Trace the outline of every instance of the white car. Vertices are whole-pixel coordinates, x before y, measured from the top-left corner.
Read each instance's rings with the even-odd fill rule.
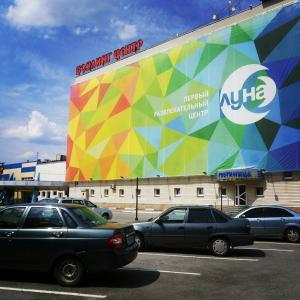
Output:
[[[112,219],[112,212],[110,209],[106,208],[101,208],[96,205],[90,201],[89,200],[72,198],[61,199],[55,198],[46,198],[41,200],[40,199],[39,203],[47,203],[51,204],[55,203],[70,204],[78,204],[86,206],[93,210],[97,213],[101,215],[103,217],[108,220]]]

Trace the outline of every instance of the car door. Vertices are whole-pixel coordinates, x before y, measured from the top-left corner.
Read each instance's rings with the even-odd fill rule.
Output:
[[[266,207],[265,206],[264,211],[265,234],[265,235],[271,237],[279,237],[283,235],[285,227],[285,223],[288,222],[288,218],[294,216],[287,211],[281,208],[271,207]]]
[[[206,247],[208,240],[212,236],[216,229],[216,224],[214,219],[210,208],[190,208],[188,211],[188,216],[187,221],[185,225],[185,240],[186,246],[192,248],[196,247],[198,248],[202,247]]]
[[[22,226],[17,233],[15,237],[15,241],[18,248],[22,250],[22,254],[14,258],[22,268],[39,269],[43,270],[48,267],[53,258],[64,250],[67,239],[67,230],[59,213],[57,208],[44,206],[45,207],[31,207],[26,216]]]
[[[12,207],[2,210],[0,213],[0,252],[1,250],[0,259],[0,263],[1,267],[13,267],[15,264],[15,259],[18,255],[22,254],[22,249],[18,248],[15,242],[15,237],[19,229],[18,228],[26,207]]]
[[[241,215],[240,218],[243,217],[248,219],[250,223],[251,227],[251,233],[252,233],[256,236],[264,236],[265,232],[264,217],[264,211],[263,207],[256,207],[248,210]]]
[[[151,231],[150,244],[156,247],[166,247],[179,248],[183,246],[184,242],[184,231],[186,212],[186,208],[175,208],[160,217],[159,219],[152,223]]]

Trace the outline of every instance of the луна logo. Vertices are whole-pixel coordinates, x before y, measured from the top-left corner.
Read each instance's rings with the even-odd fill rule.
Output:
[[[234,123],[242,125],[246,125],[254,123],[265,117],[270,111],[270,110],[264,108],[274,100],[277,90],[275,82],[269,76],[254,76],[255,73],[268,70],[268,68],[258,64],[251,64],[242,67],[233,72],[224,83],[220,95],[220,106],[222,111],[227,119]]]

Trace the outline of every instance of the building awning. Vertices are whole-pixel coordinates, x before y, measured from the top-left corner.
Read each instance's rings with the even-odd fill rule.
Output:
[[[28,188],[36,188],[40,190],[45,189],[67,189],[68,187],[68,183],[61,181],[48,181],[28,180],[9,180],[7,181],[3,180],[5,181],[0,181],[0,188],[3,187],[10,187],[22,189],[23,188],[27,189]]]

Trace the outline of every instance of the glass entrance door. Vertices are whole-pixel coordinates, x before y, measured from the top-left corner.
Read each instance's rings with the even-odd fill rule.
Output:
[[[247,200],[246,185],[236,185],[235,200],[235,205],[238,206],[243,206],[247,204]]]

